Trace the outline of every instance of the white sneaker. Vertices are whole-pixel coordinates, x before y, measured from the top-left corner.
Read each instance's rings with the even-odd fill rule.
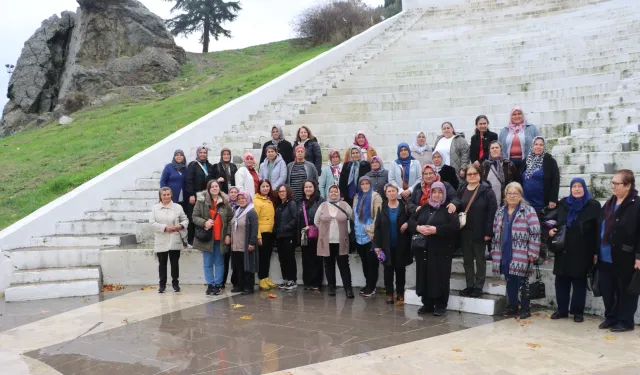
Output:
[[[286,289],[287,285],[290,282],[286,280],[282,280],[284,281],[280,284],[278,286],[279,289]]]
[[[292,291],[297,289],[297,284],[292,281],[288,281],[284,289],[288,291]]]

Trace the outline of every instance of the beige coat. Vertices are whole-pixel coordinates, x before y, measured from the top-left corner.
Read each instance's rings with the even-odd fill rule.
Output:
[[[314,222],[319,229],[317,251],[318,256],[326,257],[330,256],[330,248],[329,248],[331,233],[331,223],[333,219],[330,213],[330,208],[333,204],[325,200],[317,210],[314,218]],[[349,255],[349,250],[350,242],[349,238],[350,228],[349,220],[353,220],[353,212],[350,206],[344,200],[337,203],[349,216],[345,216],[344,212],[338,211],[335,217],[337,223],[339,243],[339,255]],[[338,210],[335,207],[331,209]]]
[[[154,252],[166,252],[170,250],[180,250],[184,247],[180,232],[165,232],[166,226],[181,225],[185,228],[187,228],[189,221],[181,206],[173,202],[168,206],[164,206],[161,202],[154,205],[149,215],[149,221],[155,233],[154,244]]]

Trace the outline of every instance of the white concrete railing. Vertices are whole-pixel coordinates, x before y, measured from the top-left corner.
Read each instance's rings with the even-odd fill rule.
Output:
[[[15,223],[0,232],[0,250],[5,250],[29,246],[31,237],[55,234],[55,222],[82,218],[84,211],[99,210],[103,199],[118,196],[122,190],[133,189],[136,179],[150,176],[153,171],[162,170],[168,155],[172,155],[176,148],[188,149],[194,145],[199,145],[217,135],[231,129],[231,125],[247,119],[249,115],[254,113],[295,87],[311,79],[321,71],[339,62],[344,58],[382,33],[396,22],[405,13],[403,12],[374,26],[334,48],[308,61],[253,91],[232,101],[181,129],[159,142],[117,165]]]

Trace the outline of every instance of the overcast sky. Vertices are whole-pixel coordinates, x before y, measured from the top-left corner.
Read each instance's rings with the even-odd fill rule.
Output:
[[[235,22],[226,25],[232,32],[233,39],[222,39],[217,42],[213,39],[209,50],[213,51],[239,48],[292,38],[294,36],[291,29],[290,22],[295,16],[319,0],[241,0],[242,10]],[[40,25],[43,20],[55,14],[59,14],[66,10],[75,10],[78,5],[74,0],[21,0],[15,1],[1,0],[0,25],[0,63],[3,69],[0,73],[0,108],[3,108],[7,100],[6,95],[9,77],[4,68],[5,63],[15,64],[19,56],[24,43]],[[149,9],[162,18],[166,19],[171,17],[170,10],[173,4],[162,0],[139,0]],[[177,38],[176,42],[186,50],[192,52],[199,52],[203,49],[198,42],[199,35],[194,34],[187,39],[183,38]],[[374,6],[383,4],[385,0],[364,0],[364,2]]]

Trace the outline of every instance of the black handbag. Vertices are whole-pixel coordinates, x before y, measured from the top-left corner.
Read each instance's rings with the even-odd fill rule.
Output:
[[[352,253],[356,251],[356,241],[355,226],[355,222],[349,218],[349,216],[346,211],[337,204],[332,202],[330,203],[335,206],[337,208],[344,213],[347,218],[349,225],[350,229],[349,238],[350,245],[349,248],[349,252]]]
[[[558,216],[558,208],[556,205],[556,208],[552,208],[546,207],[541,210],[541,222],[550,221],[556,221]]]
[[[636,295],[640,295],[640,271],[636,270],[633,275],[630,283],[627,289],[627,293],[629,294]]]
[[[194,237],[203,242],[207,242],[212,240],[213,236],[213,226],[210,230],[206,230],[202,227],[196,226],[194,234]],[[216,214],[213,219],[214,223],[218,215],[217,211]]]
[[[542,299],[546,297],[546,288],[541,276],[540,270],[538,265],[535,265],[536,271],[536,281],[532,283],[529,283],[529,278],[525,276],[523,284],[521,288],[521,298],[531,300]],[[531,264],[529,262],[529,267]]]
[[[566,233],[567,229],[566,225],[560,225],[557,229],[555,236],[550,239],[550,249],[554,254],[558,252],[562,252],[564,250],[565,246]]]
[[[426,249],[427,245],[427,237],[419,233],[417,233],[412,236],[411,243],[411,249],[414,254],[416,250],[422,250]]]
[[[598,266],[594,266],[587,276],[588,280],[588,285],[593,293],[594,297],[601,297],[602,295],[599,286],[599,271],[597,267]]]

